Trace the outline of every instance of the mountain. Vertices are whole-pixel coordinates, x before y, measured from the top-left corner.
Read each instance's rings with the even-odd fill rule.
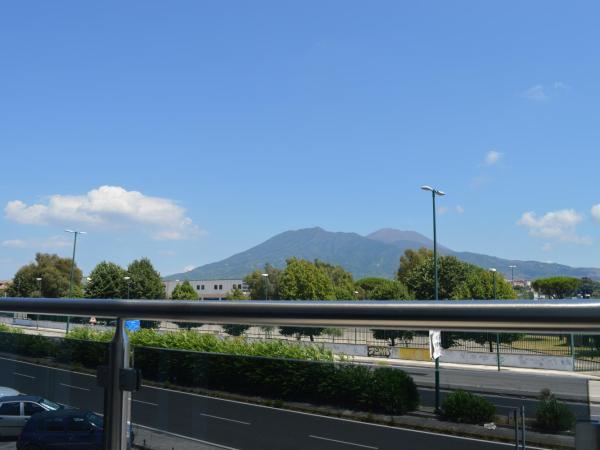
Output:
[[[333,264],[339,264],[352,273],[356,279],[368,276],[393,277],[398,267],[400,257],[406,249],[432,248],[433,242],[425,236],[413,231],[404,231],[387,228],[379,230],[366,236],[347,232],[332,232],[316,227],[283,232],[254,247],[218,262],[210,263],[187,272],[170,275],[164,279],[199,279],[242,278],[252,271],[263,268],[267,262],[278,268],[285,267],[286,258],[294,257],[312,260],[318,259]],[[464,261],[486,268],[494,267],[506,276],[510,277],[509,265],[516,265],[515,278],[533,279],[547,276],[562,275],[600,279],[600,269],[592,268],[575,268],[563,265],[533,261],[508,260],[487,255],[468,252],[458,252],[438,244],[438,249],[441,255],[453,255]]]

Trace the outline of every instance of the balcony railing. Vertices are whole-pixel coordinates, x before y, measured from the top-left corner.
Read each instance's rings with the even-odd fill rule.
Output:
[[[116,319],[115,333],[109,348],[108,366],[98,372],[99,382],[104,388],[104,449],[127,449],[127,425],[131,408],[131,392],[137,386],[136,372],[129,368],[129,338],[123,326],[126,319],[158,320],[224,324],[239,324],[311,327],[362,327],[388,329],[466,331],[522,332],[532,331],[548,333],[600,333],[600,301],[555,300],[551,301],[383,301],[379,302],[361,301],[344,302],[338,301],[228,301],[216,302],[139,300],[55,299],[4,298],[0,302],[0,311],[19,313],[72,316],[92,316]]]

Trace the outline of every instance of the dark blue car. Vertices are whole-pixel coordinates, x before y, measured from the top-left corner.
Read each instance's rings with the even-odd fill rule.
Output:
[[[59,410],[39,413],[32,416],[25,426],[17,441],[17,450],[34,450],[59,449],[86,450],[101,450],[103,438],[103,418],[94,412],[75,410]],[[131,444],[133,437],[130,426],[129,435]]]

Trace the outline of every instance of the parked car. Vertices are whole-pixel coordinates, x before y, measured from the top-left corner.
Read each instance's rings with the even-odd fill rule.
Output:
[[[0,386],[0,397],[20,395],[20,392],[12,388],[8,387]]]
[[[65,448],[76,450],[101,450],[103,442],[103,417],[93,412],[71,409],[56,410],[38,413],[31,417],[23,429],[17,441],[17,450],[38,450],[61,449]],[[131,448],[133,441],[133,431],[129,423],[128,434],[129,439],[128,448]]]
[[[52,411],[63,408],[63,406],[38,396],[28,395],[16,395],[0,397],[0,437],[14,437],[18,436],[26,423],[31,416],[39,412]]]

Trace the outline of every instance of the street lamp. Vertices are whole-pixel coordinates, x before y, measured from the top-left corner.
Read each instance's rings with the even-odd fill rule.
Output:
[[[489,270],[492,274],[493,278],[493,299],[495,300],[497,299],[496,278],[496,274],[497,270],[494,268],[490,268]],[[499,349],[500,341],[500,337],[499,333],[496,333],[496,337],[497,357],[497,368],[499,372],[500,370],[500,356]]]
[[[428,185],[423,185],[420,189],[431,192],[432,196],[433,214],[433,239],[434,243],[433,247],[434,259],[435,294],[435,300],[439,300],[439,284],[438,273],[437,250],[437,241],[436,218],[436,196],[442,196],[446,195],[445,192],[439,190]],[[440,391],[439,368],[439,357],[435,357],[435,410],[440,411]]]
[[[36,277],[36,281],[38,282],[38,288],[40,297],[42,297],[42,277]]]
[[[514,269],[518,267],[515,265],[510,265],[508,266],[511,270],[511,283],[514,288]]]
[[[131,277],[130,276],[126,276],[122,278],[126,281],[127,285],[127,299],[131,298],[130,297],[130,281]]]
[[[74,238],[72,261],[70,276],[69,289],[69,297],[72,298],[74,293],[72,291],[73,287],[73,282],[75,263],[75,258],[77,238],[78,234],[86,234],[86,232],[82,231],[66,229],[65,232],[73,234]],[[70,318],[71,317],[67,316],[66,333],[69,333],[69,328]]]
[[[268,300],[268,280],[269,274],[267,273],[263,273],[260,275],[264,278],[265,290],[265,300]]]

